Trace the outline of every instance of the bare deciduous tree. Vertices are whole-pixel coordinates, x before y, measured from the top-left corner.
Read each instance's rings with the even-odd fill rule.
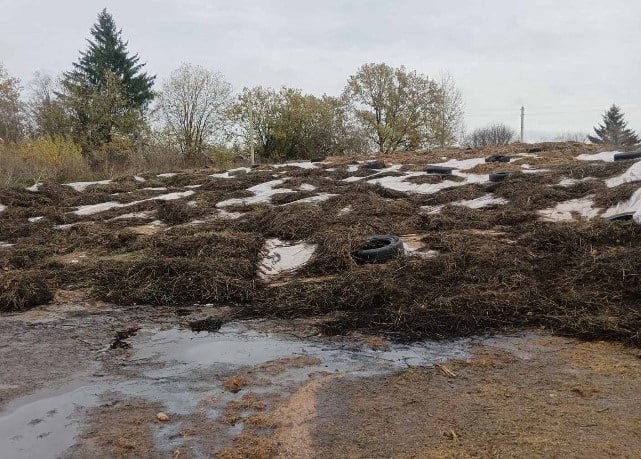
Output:
[[[38,72],[36,72],[33,79],[29,84],[31,95],[28,104],[30,123],[30,129],[33,135],[38,136],[47,136],[52,138],[58,136],[66,137],[69,130],[69,123],[65,112],[65,108],[57,96],[56,93],[61,91],[60,84],[49,75]]]
[[[200,66],[188,64],[184,64],[174,71],[164,84],[159,99],[159,107],[164,126],[171,140],[180,150],[188,160],[195,160],[202,159],[207,144],[223,139],[228,118],[227,112],[231,102],[232,86],[226,82],[221,74],[210,71]]]
[[[563,132],[557,136],[552,140],[562,142],[576,142],[587,143],[588,139],[588,134],[580,132]]]
[[[427,135],[429,144],[435,146],[443,148],[452,146],[456,143],[463,130],[463,119],[464,113],[462,96],[460,92],[456,87],[453,77],[448,73],[443,73],[435,83],[435,87],[433,94],[432,102],[429,109],[428,130]]]
[[[468,137],[466,143],[473,148],[477,148],[485,146],[498,145],[506,145],[512,142],[516,136],[516,132],[506,124],[496,123],[486,127],[475,129]]]
[[[19,80],[9,75],[2,64],[0,62],[0,138],[10,142],[19,140],[24,135],[24,129],[25,113],[23,104],[20,99],[20,94],[21,88]]]

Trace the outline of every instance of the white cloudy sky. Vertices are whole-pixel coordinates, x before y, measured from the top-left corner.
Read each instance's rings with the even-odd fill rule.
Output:
[[[348,76],[365,62],[381,62],[408,67],[433,77],[445,70],[454,75],[466,103],[466,123],[470,129],[495,120],[519,127],[519,106],[526,105],[526,138],[534,140],[564,132],[589,131],[612,102],[622,105],[632,128],[641,131],[641,0],[446,0],[332,0],[318,1],[296,0],[101,0],[0,0],[0,58],[10,73],[27,82],[37,69],[55,74],[69,68],[82,48],[98,12],[105,6],[113,14],[132,50],[139,53],[151,73],[157,74],[160,81],[182,62],[196,63],[221,72],[238,90],[245,86],[293,86],[315,94],[339,94]]]

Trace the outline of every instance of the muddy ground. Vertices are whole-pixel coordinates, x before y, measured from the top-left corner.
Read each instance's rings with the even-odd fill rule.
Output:
[[[641,161],[615,161],[606,146],[569,144],[512,145],[497,149],[407,153],[380,157],[387,167],[371,170],[370,158],[329,158],[322,163],[303,162],[224,171],[206,170],[118,178],[105,183],[43,184],[0,191],[0,458],[38,458],[502,457],[639,457],[641,425],[640,394],[641,296]],[[353,254],[370,234],[398,234],[406,250],[389,263],[359,264]],[[451,175],[428,174],[427,164],[453,165]],[[486,163],[485,156],[495,153],[511,154],[510,163]],[[492,182],[490,172],[510,172],[506,180]],[[625,210],[628,220],[609,219]]]
[[[636,457],[641,449],[641,351],[621,344],[579,341],[550,335],[540,330],[433,343],[397,345],[377,337],[354,334],[339,338],[317,337],[316,323],[296,321],[227,323],[217,332],[192,333],[188,324],[202,317],[226,318],[227,310],[200,307],[181,310],[143,307],[123,308],[83,301],[70,302],[68,295],[63,302],[4,317],[0,325],[0,359],[4,364],[0,380],[0,447],[4,457],[126,458],[149,457],[186,458],[297,457]],[[158,421],[157,413],[166,413],[168,421]]]

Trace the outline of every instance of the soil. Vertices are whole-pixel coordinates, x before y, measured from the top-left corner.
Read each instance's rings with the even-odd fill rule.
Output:
[[[59,298],[67,302],[6,316],[0,324],[1,393],[0,431],[7,427],[1,422],[33,402],[67,393],[69,385],[78,393],[63,424],[77,426],[60,457],[76,458],[201,457],[239,458],[420,457],[635,457],[641,448],[641,354],[638,349],[611,342],[584,342],[550,335],[540,330],[509,336],[479,337],[463,342],[467,357],[455,359],[444,354],[440,363],[425,366],[407,363],[404,369],[354,373],[355,363],[335,370],[311,354],[293,355],[264,361],[248,359],[247,364],[232,368],[218,364],[199,366],[185,372],[170,359],[153,360],[140,355],[140,346],[147,347],[144,334],[147,327],[189,332],[189,322],[212,316],[211,308],[195,307],[177,313],[170,308],[121,308],[84,301],[80,293],[67,292]],[[313,338],[316,322],[253,322],[253,333],[268,333],[305,344],[317,339],[321,349],[332,349],[336,338]],[[379,337],[355,334],[341,338],[342,348],[389,349],[392,343]],[[132,348],[109,349],[117,331],[142,330],[125,338]],[[122,392],[122,387],[150,385],[137,396]],[[45,425],[47,420],[34,415],[29,430]],[[201,339],[218,336],[216,332],[192,335]],[[87,403],[87,394],[99,395],[97,403]],[[171,401],[177,395],[194,404]],[[157,413],[167,413],[168,421],[160,422]],[[228,311],[218,310],[218,318],[228,317]],[[27,457],[7,452],[6,458]],[[437,349],[460,346],[453,342]],[[232,391],[224,389],[233,382]]]
[[[310,457],[408,457],[637,457],[641,447],[641,396],[641,364],[638,351],[608,342],[580,343],[555,337],[534,335],[519,341],[513,349],[503,349],[489,343],[479,346],[469,360],[447,364],[457,377],[449,377],[437,368],[409,370],[397,374],[361,381],[334,380],[323,387],[318,395],[318,414],[310,429],[314,444]]]

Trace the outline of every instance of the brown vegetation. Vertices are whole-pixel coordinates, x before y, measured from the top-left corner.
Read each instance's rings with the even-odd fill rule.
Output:
[[[355,329],[387,334],[398,339],[441,338],[518,327],[546,327],[563,334],[592,338],[606,338],[640,343],[641,316],[636,307],[639,289],[639,231],[633,222],[608,222],[599,218],[556,223],[541,221],[537,212],[563,201],[593,195],[597,206],[606,207],[628,198],[637,187],[632,183],[608,189],[601,179],[622,173],[630,164],[574,161],[572,156],[584,151],[574,144],[543,144],[538,156],[549,159],[549,173],[515,175],[503,182],[460,186],[425,196],[398,192],[365,182],[342,182],[346,171],[334,164],[311,170],[291,169],[283,186],[296,189],[305,182],[316,186],[314,193],[337,194],[321,204],[295,203],[312,192],[289,192],[269,203],[225,207],[225,211],[242,211],[240,219],[218,218],[216,204],[227,198],[252,196],[246,188],[273,180],[274,170],[265,167],[233,179],[212,179],[205,170],[164,178],[148,177],[150,183],[178,191],[188,184],[202,185],[193,196],[170,202],[147,201],[87,216],[71,214],[76,206],[111,201],[129,202],[152,198],[156,192],[141,190],[147,186],[124,178],[78,192],[67,186],[44,184],[38,193],[6,188],[0,194],[0,202],[7,206],[0,219],[0,239],[17,245],[0,249],[3,282],[12,287],[4,291],[2,310],[22,309],[47,301],[54,289],[76,287],[91,289],[97,298],[119,304],[183,305],[192,303],[234,305],[237,317],[282,317],[325,316],[324,332],[343,332]],[[383,265],[356,265],[352,255],[367,234],[418,234],[428,249],[440,252],[434,258],[403,257]],[[256,274],[266,238],[314,243],[318,247],[312,260],[282,282],[266,285]],[[508,204],[479,209],[447,205],[455,201],[477,198],[490,193],[508,200]],[[446,153],[400,155],[399,160],[411,164],[429,163]],[[147,232],[136,229],[156,217],[173,226]],[[81,262],[64,263],[60,257],[82,251],[87,255]],[[557,185],[563,178],[598,177],[565,187]],[[155,216],[114,219],[122,214],[143,211]],[[449,156],[462,158],[488,153],[456,151]],[[446,205],[438,214],[427,214],[421,207]],[[32,224],[27,218],[45,215],[45,219]],[[528,150],[514,145],[512,154]],[[73,225],[64,229],[52,228],[60,224]],[[505,146],[498,153],[511,153]],[[109,192],[126,193],[115,197]]]

